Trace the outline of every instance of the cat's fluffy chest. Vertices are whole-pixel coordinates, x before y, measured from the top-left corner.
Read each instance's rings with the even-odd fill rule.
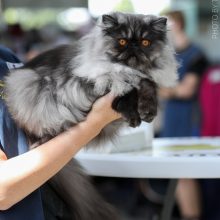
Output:
[[[138,88],[141,78],[148,78],[147,76],[139,71],[132,68],[118,63],[114,63],[104,57],[98,59],[92,58],[86,62],[81,61],[79,66],[73,70],[73,74],[79,77],[85,78],[89,81],[92,81],[94,84],[94,89],[97,94],[103,95],[107,91],[111,91],[114,95],[119,96],[123,95],[127,92],[134,88]]]

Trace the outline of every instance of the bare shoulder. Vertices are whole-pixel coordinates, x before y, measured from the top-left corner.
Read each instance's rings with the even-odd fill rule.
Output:
[[[0,149],[0,161],[7,160],[7,157],[4,152]]]

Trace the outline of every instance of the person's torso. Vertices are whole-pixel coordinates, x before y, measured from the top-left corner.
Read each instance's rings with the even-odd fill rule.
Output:
[[[24,153],[28,150],[28,146],[25,135],[22,130],[17,127],[15,123],[12,119],[8,111],[4,101],[4,84],[3,80],[8,71],[12,69],[16,68],[22,65],[18,59],[7,49],[1,46],[0,47],[0,148],[6,155],[8,159]],[[7,210],[0,211],[0,220],[44,220],[43,210],[42,206],[41,197],[39,190],[36,190],[28,196]]]

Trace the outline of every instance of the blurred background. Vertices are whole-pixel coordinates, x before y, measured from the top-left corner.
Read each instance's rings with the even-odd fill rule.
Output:
[[[61,44],[72,43],[90,31],[99,15],[113,11],[117,11],[146,14],[165,15],[170,19],[169,28],[174,35],[174,45],[176,46],[177,58],[184,67],[179,70],[180,78],[179,85],[172,91],[166,89],[159,91],[160,109],[158,116],[154,122],[154,131],[155,137],[215,136],[220,136],[220,18],[220,0],[214,0],[89,0],[16,0],[0,0],[0,43],[14,51],[22,62],[26,62],[42,52]],[[167,180],[141,180],[128,179],[94,178],[95,185],[106,198],[123,212],[127,219],[156,219],[161,208],[163,199],[167,184]],[[180,180],[177,195],[177,204],[174,211],[174,219],[197,220],[220,220],[220,180]],[[178,121],[180,118],[190,123],[179,126],[186,128],[187,132],[182,130],[176,135],[173,127],[166,124],[180,125]],[[179,107],[182,113],[176,116],[177,122],[168,115],[175,113]],[[184,25],[181,24],[182,15],[184,20]],[[177,15],[169,12],[178,11]],[[192,91],[187,94],[183,91]],[[206,126],[211,123],[211,128]],[[183,199],[182,195],[187,195]]]
[[[94,20],[100,15],[114,10],[127,12],[131,12],[147,14],[160,14],[167,10],[177,9],[183,11],[186,19],[186,28],[187,34],[203,48],[212,63],[217,63],[220,58],[220,47],[219,26],[218,28],[212,24],[215,17],[216,24],[220,23],[218,18],[219,12],[213,19],[213,1],[219,9],[219,1],[195,0],[156,0],[152,1],[148,0],[65,0],[60,1],[56,0],[40,0],[36,1],[26,0],[1,0],[0,30],[1,42],[12,48],[23,60],[31,49],[35,48],[41,50],[41,45],[47,45],[47,48],[56,44],[64,43],[73,41],[84,34],[89,31],[94,24]],[[218,34],[215,40],[211,37],[215,30]]]

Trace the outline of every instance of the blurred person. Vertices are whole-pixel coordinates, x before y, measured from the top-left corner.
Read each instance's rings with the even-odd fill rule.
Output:
[[[207,67],[208,62],[205,56],[199,47],[190,41],[185,32],[185,21],[182,12],[178,11],[174,11],[167,13],[171,26],[171,35],[176,51],[176,58],[180,65],[178,70],[179,78],[179,82],[176,87],[168,88],[164,88],[160,89],[159,93],[160,97],[165,100],[165,107],[162,127],[161,136],[164,137],[178,137],[199,136],[200,134],[199,127],[200,129],[200,123],[197,117],[199,112],[194,110],[199,110],[198,105],[197,94],[201,77],[203,73]]]
[[[199,47],[190,41],[185,31],[185,20],[182,11],[171,11],[166,14],[171,25],[171,35],[176,51],[176,58],[180,65],[178,70],[179,76],[179,82],[174,88],[161,88],[159,92],[160,97],[165,100],[165,104],[164,111],[161,134],[162,137],[180,137],[199,136],[200,132],[199,130],[200,126],[198,102],[197,95],[201,77],[207,66],[208,62],[205,56]],[[181,215],[183,219],[200,220],[202,212],[201,207],[201,195],[199,185],[196,180],[188,179],[181,179],[178,183],[176,194],[177,201]]]
[[[24,61],[25,59],[25,32],[22,27],[19,23],[15,23],[17,24],[8,25],[7,27],[7,31],[6,35],[7,39],[7,46],[14,51],[19,58],[20,60]]]
[[[219,97],[220,91],[220,64],[215,64],[217,65],[210,66],[204,74],[203,78],[201,82],[199,97],[201,107],[202,115],[201,132],[201,136],[205,136],[212,137],[220,136],[220,119],[219,115],[220,109],[220,101]]]
[[[42,52],[45,51],[52,49],[60,45],[69,44],[71,44],[72,43],[70,38],[64,34],[64,33],[60,27],[54,24],[47,24],[39,30],[39,34],[41,39],[42,39]]]
[[[25,61],[29,61],[41,53],[54,48],[60,45],[70,44],[72,43],[72,39],[66,35],[64,31],[54,24],[48,24],[38,30],[37,29],[33,29],[27,32],[26,34],[25,51],[26,51],[25,56]]]
[[[4,102],[4,84],[2,80],[7,72],[14,68],[18,67],[22,65],[15,55],[11,51],[4,47],[0,46],[0,120],[0,219],[9,220],[20,220],[29,219],[33,220],[54,219],[63,219],[58,215],[63,214],[64,207],[57,205],[57,201],[52,200],[50,204],[54,212],[54,216],[46,216],[45,219],[42,204],[42,199],[39,188],[50,178],[54,175],[87,143],[97,135],[98,135],[102,128],[112,121],[121,118],[119,114],[112,110],[111,105],[114,97],[109,93],[95,102],[85,121],[82,122],[59,135],[47,142],[28,152],[28,142],[23,131],[16,126],[10,115]]]
[[[43,45],[43,40],[40,35],[40,31],[39,30],[34,28],[26,32],[25,41],[25,61],[28,61],[32,59],[41,53]]]
[[[203,136],[213,137],[220,136],[220,114],[219,116],[220,108],[220,62],[208,68],[204,74],[203,78],[201,82],[200,93],[200,101],[202,113],[201,134]],[[204,205],[203,212],[203,220],[220,220],[220,211],[219,207],[220,201],[220,180],[218,179],[204,180],[200,180],[202,191],[203,201]]]

